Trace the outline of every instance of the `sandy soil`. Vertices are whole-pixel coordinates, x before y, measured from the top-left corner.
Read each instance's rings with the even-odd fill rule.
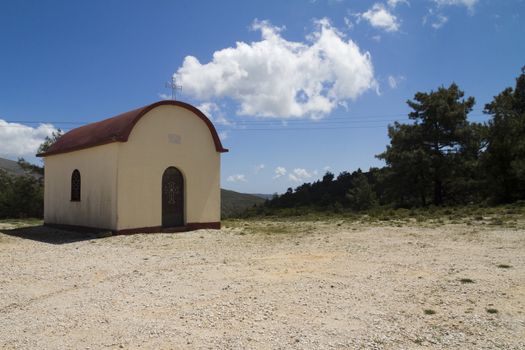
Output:
[[[425,349],[525,349],[525,230],[455,225],[436,227],[375,227],[333,222],[248,222],[218,231],[205,230],[187,233],[120,236],[98,238],[37,227],[17,230],[4,226],[0,235],[0,348],[64,349],[132,348],[205,349],[304,349]]]

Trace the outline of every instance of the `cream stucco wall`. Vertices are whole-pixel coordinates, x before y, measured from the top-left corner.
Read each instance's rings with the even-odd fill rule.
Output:
[[[45,157],[45,178],[44,221],[49,224],[57,224],[94,227],[115,230],[117,226],[117,188],[116,190],[118,144],[114,143],[78,151]],[[77,202],[70,201],[71,193],[71,174],[77,168],[81,175],[81,201]]]
[[[184,176],[185,208],[184,223],[207,223],[220,221],[220,154],[216,150],[211,133],[204,121],[187,109],[176,106],[166,105],[154,108],[141,118],[132,131],[127,142],[118,144],[119,149],[117,182],[118,206],[117,230],[134,228],[162,226],[162,198],[161,185],[163,172],[170,166],[178,168]]]

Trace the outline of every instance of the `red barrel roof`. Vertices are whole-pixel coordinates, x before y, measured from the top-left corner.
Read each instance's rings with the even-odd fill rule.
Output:
[[[159,106],[166,105],[171,105],[181,107],[191,111],[205,123],[209,130],[213,139],[215,146],[217,152],[229,152],[222,145],[216,130],[212,123],[202,112],[192,105],[180,101],[164,100],[130,111],[121,114],[114,117],[73,129],[63,135],[44,153],[37,154],[37,156],[42,157],[79,150],[115,142],[126,142],[135,124],[149,111]]]

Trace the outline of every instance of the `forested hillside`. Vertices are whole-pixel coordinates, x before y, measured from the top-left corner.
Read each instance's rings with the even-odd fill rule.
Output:
[[[221,189],[221,217],[225,218],[237,215],[243,212],[247,209],[263,204],[265,200],[259,196],[231,191],[232,190]]]
[[[363,210],[378,206],[401,207],[407,208],[478,203],[490,204],[511,203],[525,199],[525,66],[514,86],[505,89],[484,107],[484,113],[491,118],[487,123],[473,123],[467,119],[475,103],[474,97],[466,97],[461,89],[454,83],[447,87],[440,87],[434,91],[416,93],[413,99],[406,102],[412,110],[409,114],[410,123],[395,123],[388,128],[390,143],[377,157],[385,161],[386,166],[382,168],[372,168],[367,171],[342,172],[337,177],[328,171],[321,180],[311,183],[306,183],[266,202],[265,206],[254,211],[259,213],[276,208],[312,207],[336,210],[342,209]]]
[[[21,159],[17,162],[0,158],[0,218],[43,217],[43,168],[35,166]]]

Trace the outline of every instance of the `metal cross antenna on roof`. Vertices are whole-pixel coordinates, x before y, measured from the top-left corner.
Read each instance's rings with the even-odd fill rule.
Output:
[[[176,79],[173,75],[171,81],[166,83],[165,86],[172,89],[172,94],[171,98],[172,100],[176,100],[176,91],[178,90],[182,91],[182,86],[176,84]]]

